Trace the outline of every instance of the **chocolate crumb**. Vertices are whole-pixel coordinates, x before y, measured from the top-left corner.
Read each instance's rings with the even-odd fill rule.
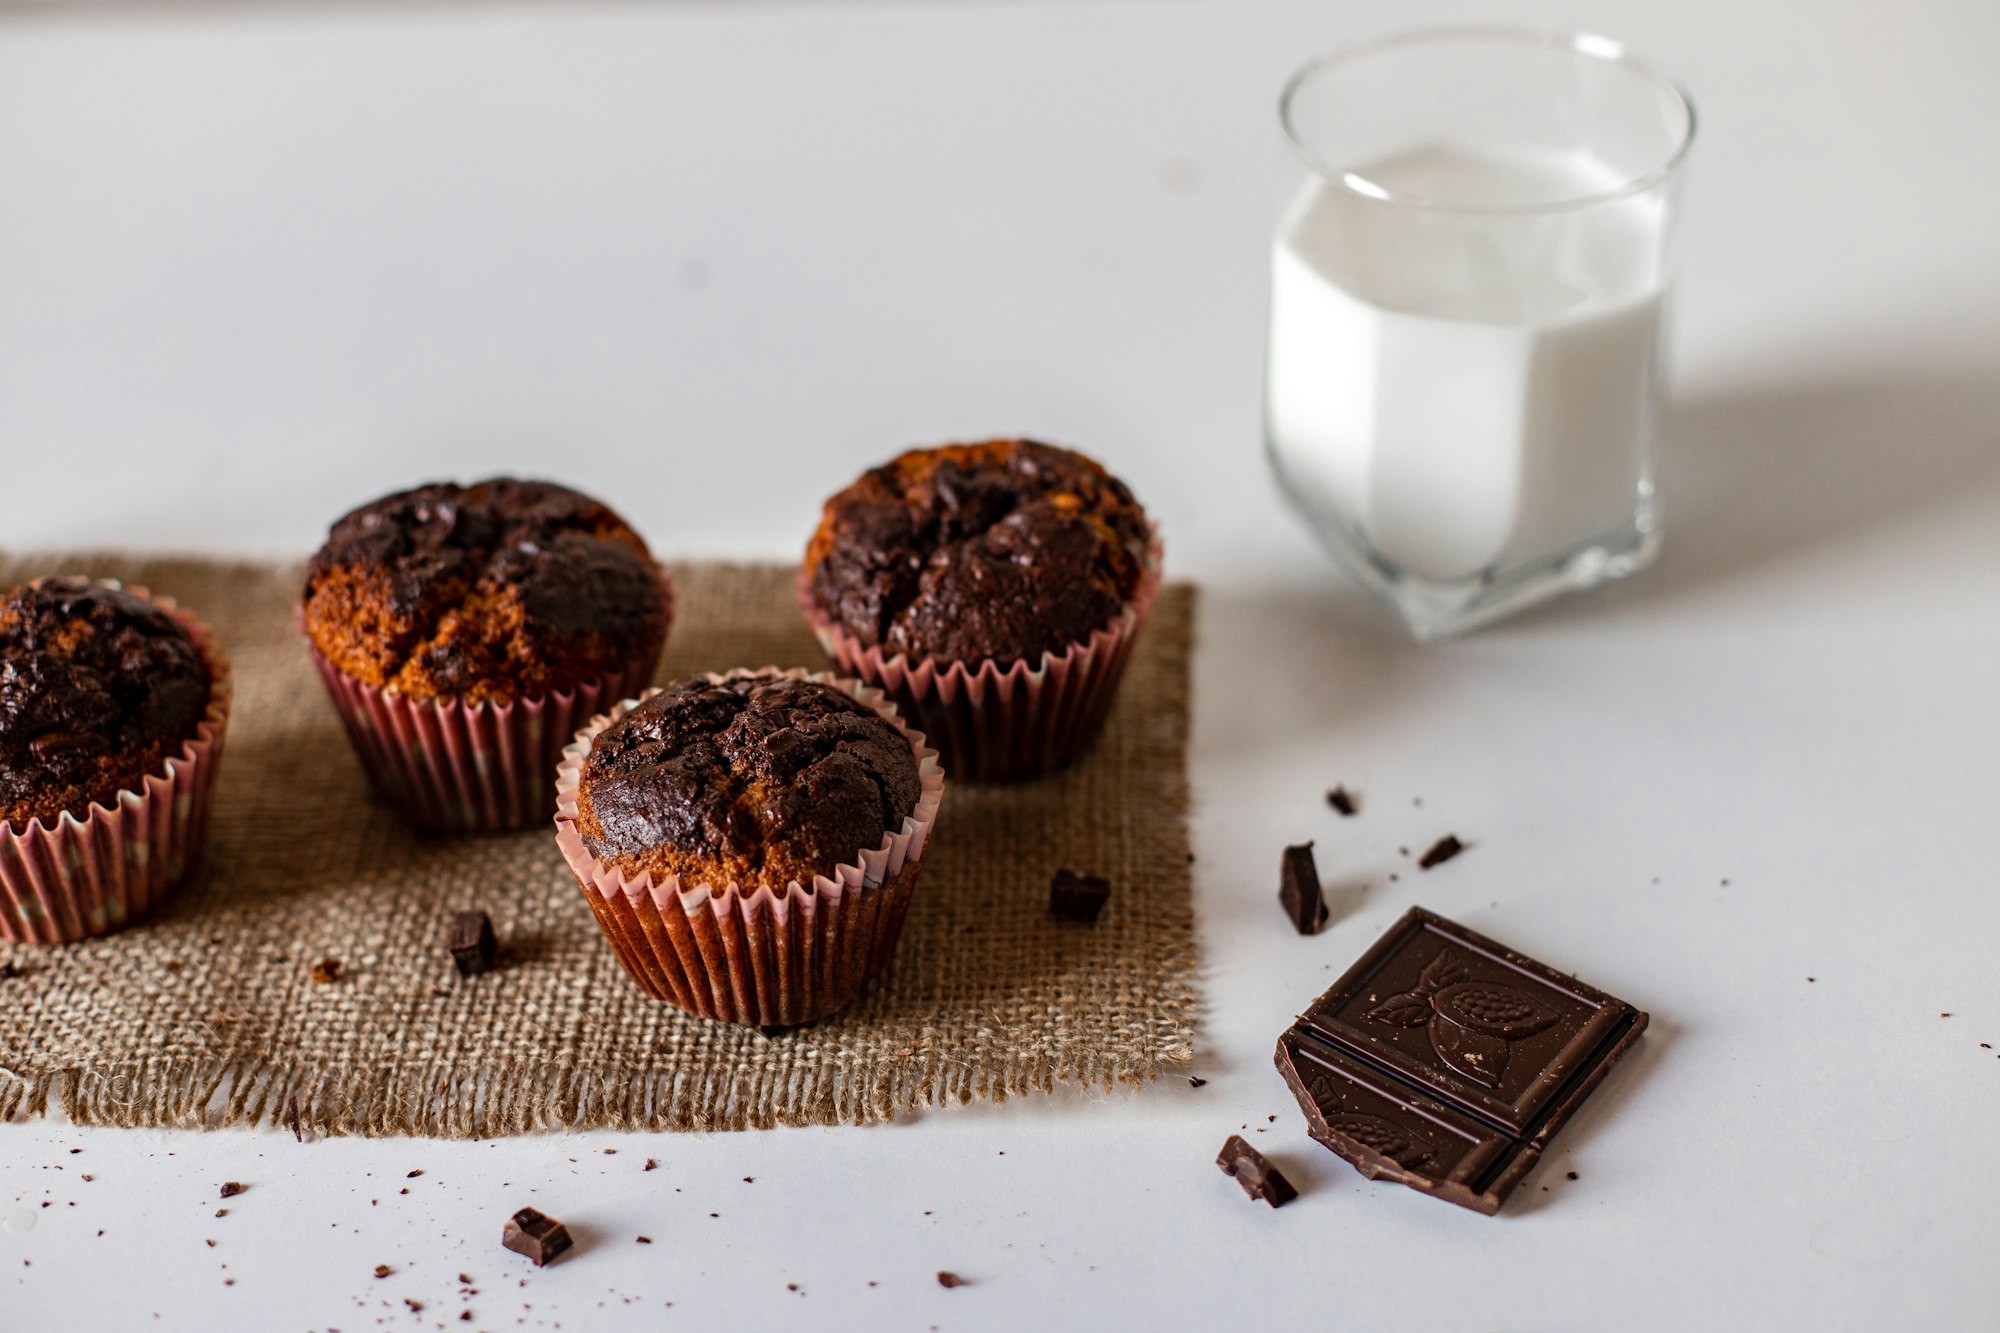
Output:
[[[1445,835],[1424,852],[1418,863],[1420,869],[1427,870],[1452,859],[1465,850],[1465,845],[1454,835]]]
[[[1941,1012],[1939,1016],[1942,1018],[1949,1018],[1951,1015],[1951,1013],[1947,1011],[1945,1012]]]
[[[373,1271],[374,1276],[379,1279],[385,1278],[391,1275],[394,1270],[388,1264],[378,1264]]]
[[[1206,1085],[1207,1079],[1196,1076],[1189,1076],[1188,1081],[1190,1088],[1199,1088]]]
[[[645,1162],[642,1170],[647,1171],[651,1171],[657,1168],[658,1164],[657,1160],[649,1157]]]
[[[492,971],[497,959],[497,941],[488,912],[475,910],[457,913],[453,919],[448,938],[448,947],[459,975],[470,976]]]
[[[413,1169],[407,1172],[406,1178],[416,1178],[422,1176],[424,1173],[423,1169]]]
[[[1067,868],[1058,868],[1052,877],[1049,904],[1050,915],[1059,921],[1093,925],[1107,903],[1111,887],[1108,878],[1090,874],[1080,874]]]
[[[563,1224],[533,1208],[521,1208],[503,1226],[503,1246],[527,1257],[540,1268],[571,1249],[572,1239]]]
[[[91,1182],[95,1179],[93,1175],[86,1173],[81,1175],[81,1180],[85,1182]]]
[[[1343,786],[1338,785],[1326,793],[1327,804],[1345,818],[1357,814],[1358,805],[1353,795]]]
[[[211,1238],[205,1238],[206,1245],[211,1248],[215,1247],[216,1241]]]
[[[1810,983],[1814,983],[1817,978],[1809,976],[1805,979]]]
[[[786,1285],[788,1291],[796,1292],[798,1289],[798,1283],[787,1283]]]
[[[966,1280],[955,1273],[947,1270],[940,1270],[937,1274],[937,1280],[940,1286],[947,1289],[956,1288],[968,1284]]]
[[[1572,1170],[1567,1172],[1566,1175],[1567,1179],[1574,1181],[1579,1179],[1578,1173]]]
[[[642,1235],[636,1237],[636,1243],[649,1245],[653,1243],[650,1237]]]
[[[463,1311],[459,1317],[460,1321],[470,1322],[473,1318],[473,1312],[468,1308]]]
[[[1297,1197],[1297,1191],[1279,1170],[1239,1135],[1231,1135],[1215,1160],[1224,1173],[1235,1178],[1250,1198],[1263,1200],[1272,1208],[1280,1207]]]
[[[404,1302],[413,1313],[420,1313],[424,1308],[424,1304],[420,1300],[413,1298],[404,1298]]]
[[[15,979],[26,975],[25,970],[9,960],[8,962],[0,963],[0,980]]]
[[[748,1176],[742,1178],[744,1183],[754,1183],[754,1177]]]
[[[214,1216],[218,1218],[226,1217],[228,1213],[227,1208],[218,1208],[215,1212]]]
[[[227,1198],[246,1192],[248,1186],[236,1181],[223,1182],[220,1188],[220,1197]]]
[[[310,970],[310,979],[316,984],[324,984],[336,981],[341,974],[343,965],[341,959],[329,957],[313,964]]]
[[[1301,845],[1285,847],[1281,859],[1280,902],[1298,933],[1302,935],[1318,934],[1326,922],[1328,914],[1312,849],[1313,843],[1309,841]]]

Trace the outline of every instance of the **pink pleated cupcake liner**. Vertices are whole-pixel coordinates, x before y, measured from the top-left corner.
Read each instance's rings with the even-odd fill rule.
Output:
[[[744,674],[805,678],[840,688],[896,724],[911,743],[922,788],[915,809],[879,846],[805,884],[795,879],[780,890],[686,881],[678,875],[631,877],[591,854],[576,823],[582,770],[596,735],[656,690],[626,701],[580,730],[557,769],[557,842],[616,955],[634,981],[652,996],[709,1019],[763,1027],[784,1027],[813,1021],[846,1005],[888,961],[897,942],[942,798],[944,770],[923,735],[906,726],[883,693],[832,673],[768,669],[708,676],[716,682]]]
[[[555,809],[551,776],[566,744],[593,715],[645,687],[654,674],[672,627],[675,605],[672,583],[661,571],[665,613],[661,636],[640,658],[570,689],[498,704],[419,698],[366,683],[341,670],[307,640],[312,660],[338,712],[369,781],[410,823],[424,830],[465,833],[517,830],[546,821]]]
[[[207,824],[211,791],[221,757],[233,695],[231,666],[209,629],[170,599],[134,585],[125,590],[149,600],[175,618],[190,635],[211,677],[209,703],[193,737],[163,763],[164,772],[145,776],[138,790],[119,791],[110,803],[93,803],[81,819],[66,811],[51,825],[38,819],[23,829],[0,823],[0,939],[18,943],[53,944],[70,943],[115,931],[139,919],[184,882],[197,866]],[[120,588],[115,580],[96,580],[101,586]]]
[[[1024,658],[1003,667],[992,658],[972,663],[925,658],[912,664],[905,653],[885,657],[881,646],[865,646],[819,607],[811,595],[809,570],[801,569],[796,587],[802,610],[821,647],[837,669],[885,692],[914,726],[922,730],[956,778],[989,781],[1022,780],[1055,771],[1077,758],[1100,733],[1162,580],[1162,547],[1154,538],[1139,588],[1111,623],[1032,667]]]

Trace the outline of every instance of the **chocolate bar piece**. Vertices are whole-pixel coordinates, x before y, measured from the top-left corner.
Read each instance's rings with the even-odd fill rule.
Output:
[[[453,919],[448,946],[460,975],[467,976],[492,971],[497,957],[497,942],[489,915],[483,911],[459,912]]]
[[[1325,925],[1328,913],[1312,850],[1313,842],[1285,847],[1281,862],[1281,885],[1278,897],[1299,934],[1314,935]]]
[[[515,1213],[503,1227],[503,1246],[529,1258],[539,1267],[552,1261],[571,1248],[572,1240],[564,1225],[533,1208],[523,1208]]]
[[[1280,1037],[1275,1061],[1302,1106],[1312,1135],[1371,1179],[1394,1180],[1487,1214],[1495,1213],[1563,1124],[1645,1029],[1648,1014],[1420,907],[1411,909]]]
[[[1097,875],[1079,874],[1066,868],[1056,870],[1052,880],[1049,909],[1052,916],[1059,920],[1084,924],[1094,924],[1108,900],[1110,885],[1108,879]]]
[[[1231,1135],[1218,1156],[1217,1163],[1224,1173],[1235,1178],[1250,1198],[1263,1200],[1275,1209],[1296,1198],[1297,1192],[1280,1170],[1239,1135]]]
[[[1446,835],[1425,851],[1418,861],[1419,869],[1427,870],[1452,859],[1465,850],[1465,845],[1454,835]]]

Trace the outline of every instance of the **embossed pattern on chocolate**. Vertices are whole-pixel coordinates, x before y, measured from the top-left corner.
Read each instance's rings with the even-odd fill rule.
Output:
[[[1305,1111],[1311,1134],[1371,1178],[1392,1179],[1488,1214],[1495,1213],[1562,1124],[1647,1025],[1646,1013],[1419,907],[1413,908],[1279,1039],[1276,1061]]]

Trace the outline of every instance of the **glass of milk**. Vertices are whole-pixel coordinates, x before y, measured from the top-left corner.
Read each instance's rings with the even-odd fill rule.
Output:
[[[1266,395],[1266,447],[1284,492],[1328,548],[1423,640],[1460,633],[1561,593],[1632,574],[1654,559],[1660,540],[1652,451],[1660,401],[1663,311],[1672,271],[1679,174],[1694,132],[1694,109],[1680,85],[1600,38],[1461,29],[1397,37],[1315,60],[1291,79],[1281,99],[1282,126],[1307,172],[1278,229],[1273,256]]]

